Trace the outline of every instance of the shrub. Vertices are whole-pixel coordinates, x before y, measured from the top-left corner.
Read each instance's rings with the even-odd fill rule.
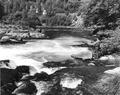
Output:
[[[61,15],[58,15],[51,17],[47,19],[47,25],[52,26],[69,26],[71,23],[71,19],[67,16],[63,15],[65,16]]]
[[[116,22],[118,19],[119,17],[120,19],[120,0],[92,0],[88,6],[87,10],[85,12],[85,16],[86,14],[84,21],[85,19],[85,26],[97,25],[105,25],[107,29],[108,27],[109,29],[109,25],[112,24],[113,24],[112,28],[116,23]]]

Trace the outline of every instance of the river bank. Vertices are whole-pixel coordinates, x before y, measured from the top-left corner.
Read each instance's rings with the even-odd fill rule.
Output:
[[[17,25],[6,25],[0,24],[0,43],[3,44],[23,44],[27,42],[27,41],[24,40],[35,39],[46,39],[49,37],[45,36],[45,34],[41,33],[41,30],[37,29],[29,28],[27,27],[25,28],[21,26]]]

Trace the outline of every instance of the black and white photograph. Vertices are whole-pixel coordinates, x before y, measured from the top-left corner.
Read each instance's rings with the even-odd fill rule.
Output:
[[[120,95],[120,0],[0,0],[0,95]]]

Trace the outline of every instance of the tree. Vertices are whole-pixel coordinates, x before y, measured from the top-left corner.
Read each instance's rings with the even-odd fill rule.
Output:
[[[85,21],[85,26],[97,25],[105,25],[107,29],[110,25],[116,25],[116,21],[117,21],[119,17],[120,19],[120,0],[92,0],[88,6],[87,10],[85,11],[85,15],[86,15],[84,19]]]
[[[4,5],[3,7],[2,2],[0,2],[0,19],[3,17],[4,13]]]

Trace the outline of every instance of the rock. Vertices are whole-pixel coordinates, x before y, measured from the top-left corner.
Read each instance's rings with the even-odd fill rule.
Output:
[[[8,62],[9,64],[10,60],[0,60],[0,68],[10,68]]]
[[[18,81],[22,78],[23,74],[29,74],[29,67],[27,66],[20,66],[15,69],[1,68],[0,67],[1,74],[0,72],[1,76],[0,74],[1,78],[0,82],[1,80],[1,84],[2,86],[8,83],[13,83]]]
[[[84,90],[90,93],[92,94],[90,95],[119,95],[120,93],[120,76],[116,75],[106,74],[102,74],[104,75],[99,75],[99,77],[97,81],[93,81],[95,82],[92,84],[83,84],[82,88],[84,88]]]
[[[110,65],[116,65],[114,66],[119,67],[120,65],[120,55],[118,54],[112,54],[114,55],[109,55],[101,57],[99,60],[105,64]]]
[[[84,51],[78,54],[75,54],[71,55],[71,57],[77,59],[82,59],[80,58],[85,59],[92,59],[92,52],[89,50],[87,51],[84,52]]]
[[[37,73],[32,76],[28,75],[22,77],[21,81],[25,81],[29,80],[30,82],[30,80],[38,82],[41,81],[51,81],[51,77],[46,73],[44,72],[40,72],[42,73]]]
[[[22,84],[17,88],[16,88],[12,94],[18,95],[23,94],[28,95],[32,95],[36,94],[37,90],[36,86],[35,85],[35,84],[30,81],[24,81],[26,82],[22,82],[24,83]]]
[[[80,78],[84,80],[84,82],[92,83],[93,82],[98,78],[98,76],[102,74],[103,72],[104,74],[104,71],[115,68],[113,67],[108,67],[98,66],[100,67],[94,66],[80,66],[80,67],[66,68],[62,69],[57,71],[51,75],[53,78],[57,77],[57,78],[61,77],[59,78],[64,77],[67,75],[70,75],[71,77],[71,75],[75,77],[76,78]]]
[[[4,68],[15,69],[17,67],[15,63],[10,60],[0,60],[0,68]]]
[[[79,65],[75,63],[74,60],[70,60],[69,58],[69,60],[57,61],[59,62],[55,61],[56,62],[52,61],[43,63],[43,65],[49,68],[60,67],[69,67]]]
[[[1,74],[1,84],[2,86],[8,83],[14,83],[14,82],[19,80],[21,77],[21,75],[14,69],[0,68]]]
[[[20,73],[23,74],[30,74],[30,66],[18,66],[15,70]]]
[[[34,79],[32,80],[37,81],[50,81],[51,79],[51,78],[47,73],[43,72],[39,73],[37,73],[34,75]]]
[[[4,84],[1,88],[1,92],[0,90],[1,94],[2,95],[14,95],[12,93],[17,87],[15,84],[9,83],[5,85]]]
[[[41,33],[37,32],[33,33],[30,33],[30,38],[34,39],[38,39],[45,38],[45,35]]]
[[[9,36],[4,36],[1,38],[1,42],[5,42],[11,39],[10,38]]]
[[[74,89],[79,85],[81,84],[82,80],[83,79],[71,77],[65,77],[67,78],[62,78],[60,85],[61,83],[62,87],[73,89]]]
[[[106,74],[119,75],[120,75],[120,67],[116,67],[116,68],[108,70],[105,71]]]

